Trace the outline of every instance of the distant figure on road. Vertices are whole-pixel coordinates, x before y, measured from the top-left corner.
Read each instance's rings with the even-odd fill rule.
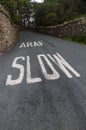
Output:
[[[28,19],[26,17],[25,19],[25,27],[28,27],[29,25]]]

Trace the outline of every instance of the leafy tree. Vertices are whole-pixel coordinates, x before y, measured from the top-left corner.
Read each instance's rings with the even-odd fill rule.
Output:
[[[86,13],[86,0],[45,0],[44,3],[40,4],[36,4],[35,9],[35,17],[37,26],[44,26],[51,25],[60,24],[66,21],[68,21],[76,18],[82,15],[85,15]]]
[[[54,2],[52,4],[49,2],[45,2],[42,4],[37,4],[35,7],[35,13],[36,25],[39,26],[39,25],[42,26],[51,25],[55,25],[57,21],[58,21],[56,12],[58,7],[58,4]]]
[[[13,20],[16,24],[20,24],[21,18],[22,13],[24,12],[28,14],[29,16],[30,10],[29,12],[30,8],[30,4],[29,0],[1,0],[0,3],[1,4],[8,10]]]
[[[80,16],[84,16],[85,15],[86,17],[86,0],[46,0],[42,3],[33,3],[33,5],[31,8],[30,0],[0,0],[0,3],[4,5],[6,9],[10,12],[12,18],[15,23],[20,24],[22,14],[25,13],[29,18],[30,13],[30,9],[33,8],[35,13],[35,14],[34,18],[35,16],[36,25],[39,26],[45,26],[59,24],[63,23],[63,22],[71,20],[76,18]]]

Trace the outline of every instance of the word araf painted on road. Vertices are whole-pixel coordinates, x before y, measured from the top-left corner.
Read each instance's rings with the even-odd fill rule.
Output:
[[[48,80],[55,80],[60,78],[60,75],[57,70],[53,65],[54,64],[52,64],[53,63],[57,65],[60,70],[69,78],[72,78],[73,77],[72,74],[76,76],[76,77],[80,77],[80,75],[66,60],[58,53],[52,55],[48,54],[41,54],[37,55],[37,57],[39,64],[41,68],[41,70],[43,74],[45,79]],[[26,72],[26,80],[27,84],[42,82],[42,78],[40,77],[34,77],[31,72],[30,56],[25,56],[27,57],[20,56],[22,57],[16,57],[13,62],[12,65],[12,67],[18,70],[19,70],[19,74],[17,79],[13,79],[12,76],[13,75],[9,75],[7,76],[6,85],[14,85],[21,84],[23,80],[25,75],[25,70]],[[17,64],[18,60],[25,61],[26,59],[26,66],[24,69],[24,66],[18,63]],[[45,67],[44,61],[48,66],[49,68],[52,73],[49,73],[46,66]],[[52,60],[52,62],[51,64],[51,62]],[[26,71],[25,69],[26,67]],[[33,77],[35,78],[32,78]]]
[[[43,46],[43,42],[41,41],[36,41],[38,42],[34,41],[32,42],[25,42],[21,43],[20,47],[18,48],[24,48],[35,47],[39,47]]]

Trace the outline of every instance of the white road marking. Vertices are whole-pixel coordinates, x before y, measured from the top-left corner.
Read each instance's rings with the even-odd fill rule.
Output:
[[[26,47],[25,43],[22,43],[19,48],[26,48]]]
[[[38,41],[39,45],[42,46],[43,46],[43,42],[42,41]]]
[[[41,45],[39,44],[38,43],[34,41],[34,47],[39,46]]]
[[[37,58],[43,74],[45,79],[48,80],[55,80],[60,78],[60,74],[58,72],[54,67],[50,60],[52,60],[65,74],[68,78],[73,78],[72,74],[71,73],[77,77],[80,77],[80,75],[66,60],[58,53],[54,54],[51,55],[49,54],[44,55],[46,54],[41,54],[37,55]],[[25,61],[25,57],[16,57],[13,62],[12,65],[13,68],[21,70],[20,71],[19,76],[18,78],[14,80],[13,78],[12,80],[12,75],[9,75],[7,76],[6,85],[14,85],[21,84],[24,78],[25,70],[24,66],[17,63],[18,60],[22,60]],[[42,82],[42,78],[40,77],[38,77],[32,78],[31,70],[30,57],[28,56],[26,56],[26,80],[27,84]],[[48,73],[47,68],[44,63],[44,61],[46,62],[48,66],[52,73],[50,74]]]
[[[42,71],[44,75],[47,80],[54,80],[59,78],[61,76],[59,74],[53,66],[49,60],[45,55],[41,54],[42,55],[38,55],[39,64],[40,64]],[[48,74],[45,66],[42,60],[42,56],[44,58],[47,64],[51,70],[52,72],[52,74]]]
[[[33,47],[32,42],[26,42],[26,47]]]
[[[14,85],[22,83],[24,76],[24,66],[17,63],[17,61],[21,59],[22,60],[24,61],[26,59],[23,57],[18,57],[16,58],[15,58],[13,62],[12,67],[15,68],[19,69],[20,71],[18,79],[14,80],[12,79],[12,75],[8,75],[7,78],[6,85]]]
[[[32,42],[25,42],[21,43],[20,48],[19,46],[20,49],[23,48],[36,47],[38,47],[43,46],[43,42],[41,41],[36,41],[38,42],[34,41]]]
[[[27,83],[30,83],[28,84],[33,83],[41,82],[42,80],[43,79],[36,77],[38,78],[31,78],[31,71],[30,62],[30,58],[31,57],[27,56]]]
[[[80,77],[80,74],[59,53],[56,53],[56,55],[53,55],[53,57],[50,54],[47,54],[50,59],[52,60],[54,63],[57,64],[57,66],[66,74],[67,77],[70,78],[74,77],[69,73],[72,72],[76,77]],[[70,72],[67,71],[69,70]],[[55,57],[53,58],[53,57]],[[54,59],[55,58],[55,59]],[[67,70],[68,69],[68,70]]]

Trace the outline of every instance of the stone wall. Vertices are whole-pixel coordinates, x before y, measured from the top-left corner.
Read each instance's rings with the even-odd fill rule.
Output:
[[[60,25],[48,27],[43,27],[45,28],[41,27],[37,29],[38,31],[39,32],[50,35],[59,37],[63,38],[64,37],[69,37],[81,34],[86,34],[86,18],[82,17],[84,18],[81,18],[68,22],[65,23]]]
[[[8,12],[0,5],[0,51],[2,51],[10,47],[11,44],[15,42],[17,29],[15,28],[10,16]]]

